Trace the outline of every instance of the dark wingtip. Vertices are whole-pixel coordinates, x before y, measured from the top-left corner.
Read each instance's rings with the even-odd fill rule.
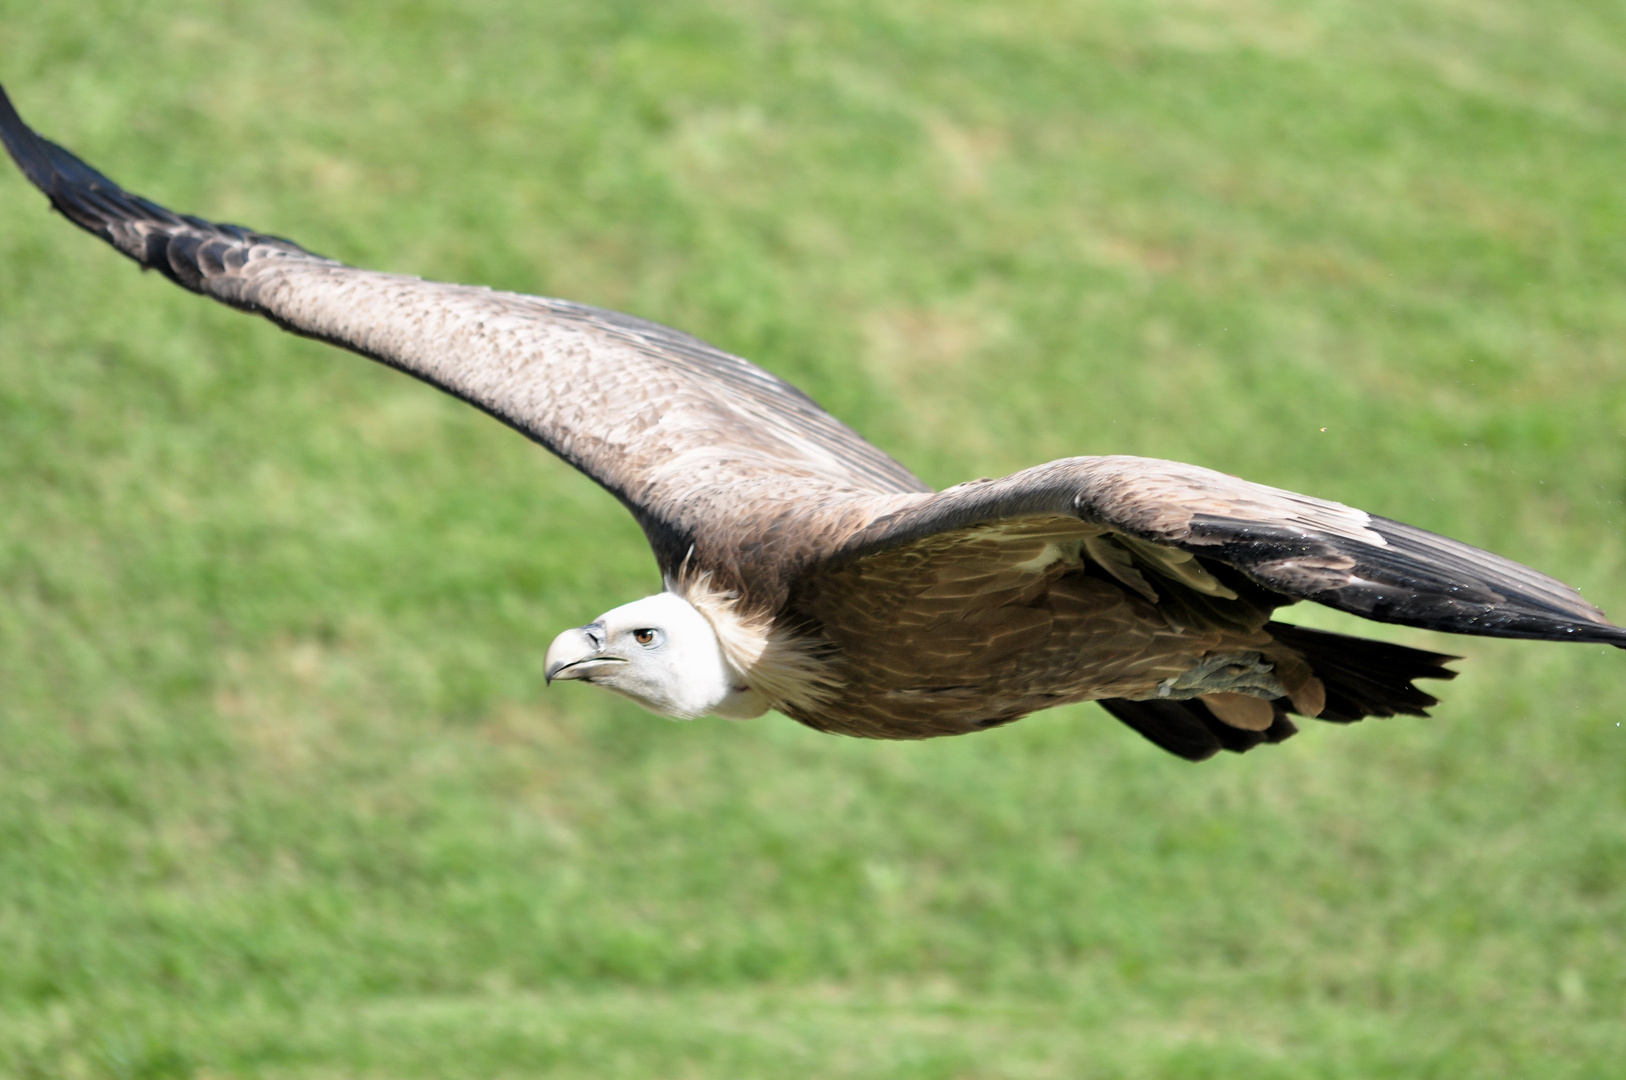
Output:
[[[69,151],[39,135],[22,120],[4,89],[0,86],[0,140],[29,181],[49,198],[52,206],[79,227],[105,241],[143,266],[157,271],[191,291],[203,291],[204,271],[196,264],[199,241],[221,239],[231,242],[271,246],[302,255],[314,254],[289,240],[233,225],[213,223],[200,218],[180,215],[126,190]],[[216,295],[226,303],[236,303],[230,295]]]
[[[114,182],[64,148],[39,135],[23,121],[4,89],[0,86],[0,140],[27,179],[50,199],[52,206],[79,226],[105,239],[110,239],[108,229],[112,222],[142,218],[179,225],[179,219],[169,211],[127,193]]]
[[[105,185],[112,183],[60,147],[43,138],[23,121],[5,90],[0,85],[0,138],[12,158],[32,184],[48,195],[52,195],[64,177],[60,159],[65,157],[79,168],[73,172],[90,175],[82,178]]]
[[[2,85],[0,85],[0,139],[11,157],[32,184],[49,194],[52,176],[46,142],[23,121]]]
[[[1360,554],[1368,565],[1362,577],[1374,580],[1355,583],[1312,599],[1374,619],[1446,632],[1508,638],[1606,644],[1626,649],[1626,628],[1612,624],[1601,610],[1586,601],[1576,589],[1527,566],[1427,530],[1373,515],[1369,526],[1387,541],[1384,548],[1364,548]]]

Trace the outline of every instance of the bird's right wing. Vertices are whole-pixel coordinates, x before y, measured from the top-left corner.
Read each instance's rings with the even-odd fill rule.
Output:
[[[787,382],[693,337],[641,319],[569,302],[362,270],[311,253],[289,240],[173,212],[126,191],[75,156],[26,127],[0,88],[0,137],[26,176],[62,214],[132,259],[195,292],[269,319],[285,329],[343,347],[399,369],[475,405],[545,446],[610,490],[638,516],[668,572],[682,559],[700,525],[692,518],[704,508],[712,528],[746,501],[718,493],[772,483],[781,502],[801,483],[819,492],[846,491],[861,495],[928,491],[927,486]]]

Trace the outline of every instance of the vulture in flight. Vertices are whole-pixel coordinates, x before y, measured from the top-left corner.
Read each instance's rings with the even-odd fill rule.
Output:
[[[782,379],[680,331],[582,304],[357,269],[271,235],[176,213],[132,193],[28,128],[0,89],[0,136],[25,175],[67,219],[180,286],[408,373],[483,410],[547,448],[606,488],[633,514],[651,544],[665,588],[560,634],[545,654],[546,679],[590,682],[670,717],[757,717],[772,708],[822,732],[912,740],[984,730],[1052,706],[1091,700],[1161,748],[1194,761],[1294,735],[1292,714],[1345,724],[1367,716],[1420,715],[1437,701],[1413,680],[1452,678],[1444,655],[1272,621],[1273,610],[1304,599],[1376,620],[1454,633],[1626,645],[1626,634],[1565,584],[1497,555],[1393,520],[1190,465],[1128,456],[1074,457],[936,492]]]

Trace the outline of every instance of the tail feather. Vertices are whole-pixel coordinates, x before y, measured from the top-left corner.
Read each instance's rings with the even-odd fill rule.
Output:
[[[1451,680],[1457,673],[1442,664],[1460,658],[1378,641],[1274,622],[1265,627],[1277,641],[1300,653],[1326,688],[1325,706],[1316,719],[1347,724],[1368,716],[1387,717],[1398,715],[1425,716],[1438,699],[1412,684],[1418,678]],[[1161,748],[1192,761],[1202,761],[1223,750],[1240,753],[1263,743],[1281,742],[1299,730],[1288,717],[1294,706],[1285,696],[1272,702],[1275,718],[1270,727],[1262,731],[1246,731],[1220,721],[1200,700],[1105,700],[1098,702],[1107,712]]]
[[[1223,750],[1242,753],[1262,743],[1280,742],[1297,733],[1298,729],[1286,715],[1285,698],[1274,702],[1275,718],[1270,727],[1260,732],[1236,728],[1217,719],[1200,700],[1156,699],[1143,700],[1107,699],[1097,702],[1107,712],[1162,749],[1191,761],[1203,761]]]
[[[1387,717],[1398,715],[1427,716],[1426,710],[1439,700],[1412,684],[1418,678],[1453,680],[1457,673],[1442,664],[1461,658],[1389,643],[1271,621],[1265,628],[1275,639],[1299,652],[1326,688],[1326,706],[1316,719],[1348,724],[1368,716]]]

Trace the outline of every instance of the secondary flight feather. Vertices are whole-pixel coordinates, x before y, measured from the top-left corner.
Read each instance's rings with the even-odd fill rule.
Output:
[[[816,729],[858,736],[911,739],[979,731],[1055,705],[1091,700],[1164,749],[1194,760],[1290,737],[1294,714],[1337,722],[1423,712],[1436,701],[1413,681],[1453,677],[1444,655],[1274,622],[1273,610],[1304,599],[1380,621],[1466,634],[1626,645],[1626,633],[1561,582],[1491,553],[1362,511],[1175,462],[1121,456],[1068,458],[937,493],[784,380],[684,333],[625,315],[564,301],[356,269],[269,234],[172,212],[123,188],[26,125],[0,89],[0,139],[26,176],[67,219],[185,288],[413,375],[480,408],[558,455],[615,494],[646,532],[666,588],[558,635],[544,658],[546,677],[595,683],[667,716],[755,716],[774,708]]]

